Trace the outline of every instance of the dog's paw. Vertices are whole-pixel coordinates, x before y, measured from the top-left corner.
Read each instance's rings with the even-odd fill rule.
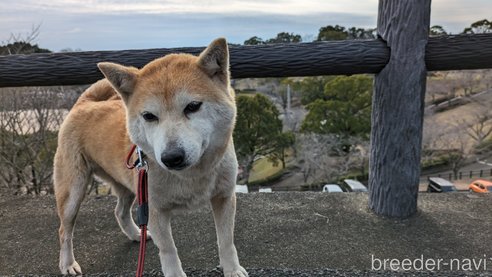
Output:
[[[179,272],[165,273],[164,272],[164,276],[167,277],[187,277],[187,275],[182,271]]]
[[[62,266],[60,266],[61,272],[64,275],[82,275],[82,273],[80,265],[75,261],[70,265]]]
[[[224,277],[248,277],[248,273],[247,272],[243,267],[239,266],[239,267],[229,271],[230,270],[224,270]]]

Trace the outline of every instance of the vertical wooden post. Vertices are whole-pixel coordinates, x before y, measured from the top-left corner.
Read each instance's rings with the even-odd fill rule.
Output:
[[[426,79],[425,50],[428,38],[430,19],[430,0],[409,0],[403,1],[379,0],[377,33],[387,44],[391,52],[389,62],[375,78],[373,101],[371,141],[371,151],[369,181],[369,206],[377,214],[391,217],[404,218],[413,215],[416,211],[419,180],[424,102]]]

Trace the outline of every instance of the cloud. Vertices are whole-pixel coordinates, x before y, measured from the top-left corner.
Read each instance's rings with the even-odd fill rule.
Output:
[[[274,14],[295,15],[316,13],[323,12],[347,12],[347,7],[350,7],[350,13],[357,14],[367,14],[369,10],[376,11],[377,5],[377,0],[370,0],[361,2],[355,0],[337,1],[315,0],[306,0],[302,1],[294,0],[255,1],[247,0],[229,0],[189,1],[167,0],[162,1],[150,0],[137,1],[133,0],[56,0],[47,1],[27,0],[17,0],[14,5],[24,10],[49,10],[68,13],[78,13],[133,14],[141,13],[148,14],[194,13],[232,14],[255,13],[261,13],[266,12]]]
[[[47,1],[29,0],[17,0],[7,5],[3,5],[0,11],[0,42],[8,38],[10,33],[22,33],[31,29],[32,25],[42,24],[39,40],[39,45],[56,51],[65,48],[81,48],[85,50],[103,50],[137,48],[192,46],[204,46],[212,39],[218,36],[224,36],[234,43],[242,43],[253,35],[268,39],[283,31],[300,34],[304,37],[315,37],[320,27],[337,24],[348,27],[353,26],[367,28],[376,27],[377,0],[347,0],[343,1],[325,0],[200,0],[181,1],[177,0],[54,0]],[[490,0],[470,0],[465,2],[461,0],[433,0],[431,23],[441,25],[448,31],[458,33],[475,21],[487,17],[492,7]]]

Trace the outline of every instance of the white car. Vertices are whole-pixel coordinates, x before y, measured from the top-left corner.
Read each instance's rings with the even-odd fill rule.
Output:
[[[327,184],[323,186],[323,190],[321,191],[326,192],[343,192],[343,191],[339,185],[335,184]]]
[[[247,185],[236,185],[236,193],[247,193],[249,192],[248,187]]]
[[[350,191],[355,192],[366,192],[368,191],[366,187],[360,182],[356,180],[348,179],[346,179],[345,178],[344,183],[348,185],[350,189]]]

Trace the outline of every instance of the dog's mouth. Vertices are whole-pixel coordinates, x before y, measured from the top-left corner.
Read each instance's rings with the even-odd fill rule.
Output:
[[[187,164],[182,164],[184,165],[180,165],[172,167],[168,167],[166,166],[167,169],[173,171],[180,171],[185,169],[190,166]]]

